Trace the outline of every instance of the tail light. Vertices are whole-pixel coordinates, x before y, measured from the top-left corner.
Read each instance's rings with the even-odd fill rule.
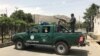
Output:
[[[82,43],[84,40],[84,36],[80,36],[79,39],[79,43]]]

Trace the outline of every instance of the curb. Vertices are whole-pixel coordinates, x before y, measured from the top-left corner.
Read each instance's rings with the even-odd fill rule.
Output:
[[[13,42],[8,42],[10,43],[4,43],[0,44],[0,48],[1,48],[13,45]]]

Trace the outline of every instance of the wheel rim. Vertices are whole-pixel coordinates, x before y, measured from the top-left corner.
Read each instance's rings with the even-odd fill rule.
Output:
[[[21,42],[17,42],[17,48],[20,49],[22,48],[22,43]]]
[[[59,53],[64,53],[65,52],[65,48],[64,45],[58,45],[57,50]]]

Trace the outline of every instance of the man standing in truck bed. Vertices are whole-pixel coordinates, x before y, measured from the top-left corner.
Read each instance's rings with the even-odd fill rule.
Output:
[[[70,25],[71,29],[71,32],[75,32],[75,28],[76,18],[75,19],[73,12],[71,15]]]

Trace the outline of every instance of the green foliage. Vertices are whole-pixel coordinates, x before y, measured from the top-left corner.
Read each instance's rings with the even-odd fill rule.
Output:
[[[29,24],[31,26],[35,25],[33,21],[32,16],[30,13],[24,13],[23,10],[20,10],[13,12],[10,17],[6,17],[8,16],[5,14],[1,14],[0,21],[0,33],[2,37],[2,39],[5,35],[9,35],[11,38],[11,34],[13,34],[17,32],[20,32],[25,31],[29,28]]]
[[[32,15],[29,13],[24,13],[23,10],[19,10],[14,12],[13,12],[10,17],[15,19],[16,20],[22,20],[28,23],[29,23],[33,22]]]
[[[8,16],[5,14],[1,14],[0,21],[0,31],[3,35],[3,33],[7,34],[12,31],[12,32],[16,32],[14,33],[27,30],[28,27],[30,26],[34,26],[35,25],[33,21],[32,16],[30,13],[24,13],[23,10],[19,10],[14,12],[13,12],[10,17],[6,17]]]
[[[13,19],[12,18],[4,17],[0,17],[0,25],[13,25]]]
[[[0,20],[0,25],[14,25],[18,26],[23,25],[27,25],[27,23],[26,22],[22,20],[17,20],[19,19],[15,20],[12,18],[5,17],[1,17]]]
[[[28,23],[32,23],[33,22],[32,15],[30,13],[26,13],[28,14],[25,14],[25,18]]]
[[[82,28],[81,27],[81,23],[80,22],[76,22],[76,29]]]
[[[87,10],[86,8],[86,12],[83,14],[86,16],[82,17],[85,19],[84,25],[87,29],[87,30],[92,31],[93,31],[94,26],[93,21],[96,14],[97,16],[97,14],[99,10],[99,6],[93,3]],[[85,25],[86,25],[87,26],[85,26]]]
[[[14,25],[19,26],[23,25],[27,25],[27,23],[25,21],[21,20],[14,20]]]
[[[86,21],[82,23],[82,28],[86,28],[90,26],[88,26],[89,24],[89,22],[86,22]]]
[[[32,27],[38,24],[32,23],[31,23],[27,25],[28,28]]]
[[[7,14],[1,14],[2,17],[7,17]]]
[[[86,8],[86,13],[85,11],[84,16],[85,14],[84,19],[88,20],[93,16],[94,17],[98,11],[99,7],[99,6],[93,3],[87,10]]]
[[[19,10],[14,12],[13,12],[10,17],[16,19],[24,20],[25,18],[25,14],[24,16],[25,12],[24,14],[23,10]]]

